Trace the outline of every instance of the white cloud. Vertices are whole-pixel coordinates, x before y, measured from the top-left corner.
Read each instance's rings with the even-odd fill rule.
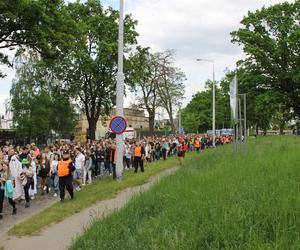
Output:
[[[127,11],[133,13],[133,17],[138,20],[137,30],[140,34],[139,41],[143,46],[149,46],[156,51],[162,51],[168,49],[175,49],[177,52],[177,66],[181,67],[186,74],[188,79],[186,83],[186,103],[190,100],[191,96],[198,91],[203,89],[205,81],[212,78],[212,68],[211,64],[203,62],[196,62],[194,59],[199,58],[214,59],[216,66],[216,76],[217,80],[224,76],[225,68],[234,69],[237,60],[243,58],[242,49],[236,45],[231,44],[230,32],[238,29],[241,20],[248,10],[255,10],[260,8],[264,5],[268,6],[275,3],[282,2],[277,0],[220,0],[216,1],[202,0],[144,0],[126,1],[127,3]]]

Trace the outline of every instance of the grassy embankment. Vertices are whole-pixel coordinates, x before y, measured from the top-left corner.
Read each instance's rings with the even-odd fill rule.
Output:
[[[71,249],[120,249],[124,250],[149,249],[300,249],[300,138],[292,137],[267,137],[250,141],[248,147],[248,154],[234,157],[232,146],[224,147],[214,151],[205,151],[198,156],[188,160],[188,166],[179,170],[175,175],[165,178],[157,185],[149,191],[131,201],[128,206],[102,220],[97,222],[81,237],[74,244]]]
[[[148,181],[151,176],[154,176],[169,168],[175,167],[179,163],[176,156],[165,161],[161,161],[150,164],[145,167],[145,172],[143,173],[134,174],[133,171],[125,171],[124,180],[120,181],[121,182],[112,181],[112,177],[107,177],[100,181],[95,182],[83,189],[82,191],[75,193],[75,199],[72,201],[68,200],[68,194],[66,191],[66,196],[67,198],[63,204],[58,202],[36,214],[23,222],[15,225],[9,230],[9,234],[19,236],[26,235],[30,235],[38,232],[45,227],[63,220],[65,218],[79,212],[83,209],[90,206],[96,202],[114,197],[118,191],[125,189],[129,187],[141,185]]]

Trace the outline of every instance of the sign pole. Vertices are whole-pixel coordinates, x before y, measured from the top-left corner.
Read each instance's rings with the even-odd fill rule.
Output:
[[[241,100],[242,99],[238,98],[238,106],[239,104],[238,108],[239,120],[240,128],[240,132],[239,130],[240,134],[240,143],[242,143],[243,130],[242,119],[241,111],[242,113],[241,108]]]
[[[118,72],[117,77],[116,100],[116,115],[119,116],[123,116],[124,89],[124,78],[123,67],[124,45],[124,0],[120,0],[119,24],[118,45]],[[121,134],[117,134],[116,137],[116,174],[117,180],[118,180],[122,179],[123,169],[123,154],[124,142],[123,135]]]
[[[246,144],[247,136],[247,121],[246,118],[247,120],[246,110],[247,112],[246,107],[247,103],[246,102],[246,94],[244,94],[244,140]]]

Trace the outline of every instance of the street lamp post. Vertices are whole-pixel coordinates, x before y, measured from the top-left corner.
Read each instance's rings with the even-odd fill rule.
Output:
[[[212,110],[212,123],[213,139],[213,147],[215,147],[215,138],[216,134],[215,121],[215,65],[214,60],[201,59],[197,59],[198,62],[203,61],[209,62],[212,63],[213,69],[213,82],[212,97],[213,101]]]
[[[124,0],[120,0],[119,32],[118,37],[118,72],[117,77],[116,100],[116,115],[119,116],[123,116],[124,91],[124,78],[123,67],[124,45]],[[122,179],[123,169],[123,146],[124,142],[123,135],[116,135],[116,174],[117,180],[118,180]]]

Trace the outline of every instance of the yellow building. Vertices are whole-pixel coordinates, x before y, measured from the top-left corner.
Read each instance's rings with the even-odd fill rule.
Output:
[[[127,122],[128,127],[132,128],[137,131],[144,130],[148,130],[149,128],[149,119],[145,116],[145,112],[142,110],[124,108],[124,116]],[[76,127],[74,133],[73,132],[76,141],[85,141],[86,139],[88,128],[88,121],[85,114],[83,112],[79,117],[77,126]],[[115,110],[113,110],[111,115],[108,117],[100,117],[99,121],[97,123],[95,136],[97,140],[105,136],[105,135],[109,130],[109,122],[114,115],[115,114]]]

